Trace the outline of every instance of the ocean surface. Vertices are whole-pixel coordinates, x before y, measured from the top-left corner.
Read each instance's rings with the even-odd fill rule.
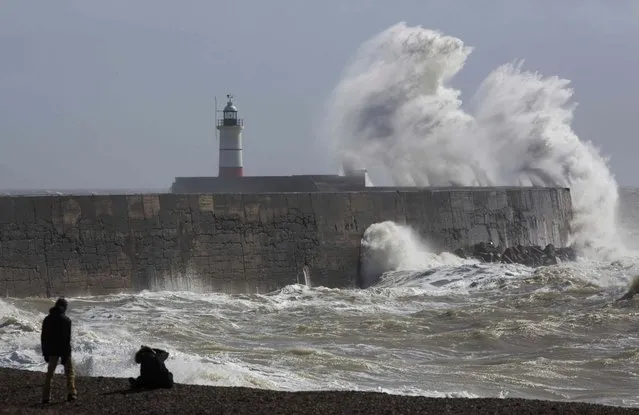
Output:
[[[574,106],[568,80],[524,70],[521,63],[504,64],[488,75],[465,107],[451,82],[472,50],[458,39],[434,31],[399,23],[370,39],[357,51],[329,99],[323,135],[337,140],[333,147],[344,166],[368,166],[373,184],[386,176],[392,185],[449,186],[537,185],[570,187],[573,201],[573,242],[580,247],[581,257],[576,262],[535,269],[517,265],[482,264],[435,252],[409,228],[389,222],[374,224],[362,236],[373,268],[385,271],[370,289],[360,290],[327,289],[309,284],[287,286],[277,292],[241,295],[172,291],[71,298],[68,314],[73,320],[73,353],[79,375],[133,377],[139,370],[132,357],[142,343],[170,351],[167,363],[177,382],[290,390],[367,390],[440,397],[514,397],[583,401],[639,407],[639,299],[618,302],[639,270],[639,190],[619,189],[604,157],[591,144],[581,141],[571,129]],[[1,298],[0,303],[0,366],[42,371],[46,368],[39,347],[40,325],[53,300]]]
[[[159,292],[71,298],[69,314],[73,321],[73,353],[79,374],[97,376],[135,376],[139,369],[133,362],[133,354],[142,343],[169,350],[168,366],[178,382],[199,384],[293,390],[348,389],[443,397],[515,397],[586,401],[625,406],[639,406],[639,299],[614,303],[627,289],[632,276],[639,274],[639,258],[629,256],[606,262],[580,258],[579,262],[535,269],[514,265],[490,265],[419,251],[425,247],[405,228],[385,222],[384,226],[398,255],[422,264],[422,269],[388,271],[374,287],[364,290],[340,290],[293,284],[273,293],[239,295],[187,292]],[[39,325],[53,301],[46,299],[1,299],[0,306],[0,366],[42,371],[46,368],[39,349]],[[626,188],[621,192],[622,220],[636,232],[639,213],[639,190]]]

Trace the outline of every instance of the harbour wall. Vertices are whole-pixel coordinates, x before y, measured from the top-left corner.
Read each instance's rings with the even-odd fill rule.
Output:
[[[304,269],[313,286],[356,287],[361,237],[370,224],[389,220],[410,225],[438,249],[450,251],[489,239],[502,246],[545,244],[566,245],[570,234],[571,202],[569,189],[556,188],[433,188],[425,190],[387,190],[332,193],[226,194],[153,194],[85,196],[0,197],[0,295],[15,297],[31,296],[94,295],[150,289],[219,291],[230,293],[263,293],[291,284],[305,282]]]

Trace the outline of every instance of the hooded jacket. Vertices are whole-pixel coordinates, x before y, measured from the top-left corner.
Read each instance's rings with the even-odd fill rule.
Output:
[[[41,341],[42,352],[44,357],[53,356],[67,357],[71,355],[71,320],[65,315],[66,308],[57,304],[49,310],[49,315],[45,317],[42,324]]]

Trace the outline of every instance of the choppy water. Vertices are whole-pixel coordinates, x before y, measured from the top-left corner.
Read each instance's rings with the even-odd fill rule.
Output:
[[[71,298],[69,314],[74,322],[74,354],[80,374],[110,376],[134,376],[138,369],[131,358],[141,343],[167,348],[172,353],[168,364],[178,382],[229,386],[233,385],[288,390],[342,389],[383,391],[430,396],[517,397],[588,401],[639,407],[638,387],[639,333],[638,300],[613,303],[627,289],[629,278],[639,273],[639,260],[631,257],[612,262],[582,261],[534,270],[520,265],[486,265],[424,253],[433,263],[419,272],[402,271],[390,272],[375,287],[364,290],[343,290],[293,285],[271,294],[251,295],[202,294],[185,292],[145,292],[138,294]],[[39,327],[52,301],[40,299],[0,299],[0,366],[45,370],[39,348]],[[403,242],[396,247],[408,252],[415,249]],[[639,193],[630,191],[628,201]]]
[[[471,116],[460,111],[457,92],[445,84],[462,66],[468,51],[459,40],[398,24],[367,44],[354,67],[346,73],[332,102],[332,109],[344,116],[330,122],[335,139],[352,138],[341,146],[344,162],[378,164],[389,170],[397,184],[536,184],[570,186],[575,204],[574,237],[588,259],[535,270],[523,266],[478,264],[451,256],[430,254],[426,243],[413,235],[410,229],[391,223],[376,224],[367,231],[363,242],[371,254],[367,268],[387,271],[373,287],[365,290],[342,290],[294,285],[273,293],[257,295],[204,294],[192,292],[155,292],[70,299],[69,315],[74,320],[73,351],[80,375],[134,376],[138,369],[132,356],[142,343],[164,348],[171,353],[168,364],[178,382],[294,390],[340,389],[373,390],[430,396],[515,397],[587,401],[639,407],[639,299],[616,303],[639,269],[639,190],[622,189],[619,223],[617,227],[617,186],[604,161],[590,145],[580,142],[569,126],[573,114],[565,81],[520,71],[519,67],[505,66],[489,76],[480,90],[478,110]],[[7,298],[0,300],[0,366],[45,370],[39,346],[39,328],[52,300]],[[476,136],[476,145],[467,145]]]

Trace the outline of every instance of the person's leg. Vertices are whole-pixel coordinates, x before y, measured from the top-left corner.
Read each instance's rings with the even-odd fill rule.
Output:
[[[173,387],[174,383],[173,376],[174,375],[170,372],[167,373],[167,378],[166,378],[164,387],[169,389]]]
[[[51,384],[54,373],[57,366],[59,357],[57,356],[50,356],[49,359],[47,371],[43,388],[42,402],[47,404],[50,400],[51,388]]]
[[[77,391],[75,385],[75,377],[74,364],[70,355],[66,360],[64,366],[67,383],[68,400],[75,400],[77,396]]]
[[[131,388],[133,388],[134,389],[138,387],[137,383],[137,379],[132,377],[130,377],[128,378]]]

